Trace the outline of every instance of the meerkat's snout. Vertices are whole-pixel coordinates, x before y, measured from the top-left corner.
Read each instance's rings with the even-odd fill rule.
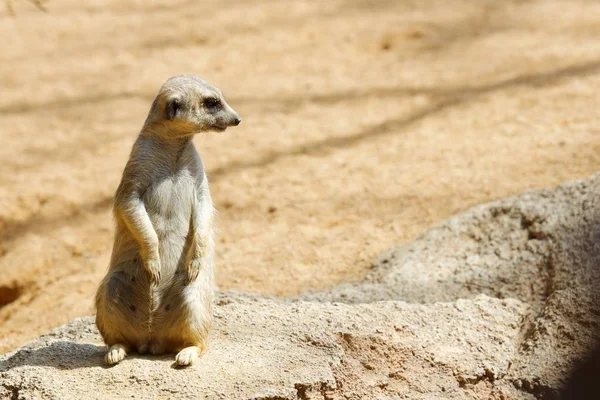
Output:
[[[226,124],[228,126],[238,126],[241,122],[241,117],[235,111],[231,110],[230,114],[227,119]]]
[[[227,121],[227,126],[238,126],[241,122],[241,118],[239,114],[234,110],[226,103],[225,104],[225,108],[226,106],[228,116]]]
[[[208,94],[203,94],[202,109],[197,117],[200,125],[207,123],[209,130],[217,131],[220,132],[225,130],[226,128],[239,125],[241,122],[241,118],[237,112],[228,104],[219,90],[215,88],[215,89],[208,92]]]
[[[214,123],[211,124],[211,129],[219,132],[224,131],[227,127],[238,126],[241,122],[241,118],[238,113],[229,106],[223,99],[220,106],[222,109],[214,113]]]

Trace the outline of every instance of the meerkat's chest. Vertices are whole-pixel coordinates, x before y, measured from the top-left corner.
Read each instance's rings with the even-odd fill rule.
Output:
[[[146,209],[157,233],[168,233],[170,232],[184,234],[187,232],[193,208],[197,201],[197,187],[196,180],[190,175],[184,172],[165,177],[150,185],[145,193],[143,198]]]

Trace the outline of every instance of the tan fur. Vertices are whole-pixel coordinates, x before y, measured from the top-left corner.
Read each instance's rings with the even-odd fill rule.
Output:
[[[171,77],[162,87],[153,103],[147,119],[134,145],[115,196],[114,213],[116,221],[116,231],[109,269],[96,294],[96,324],[109,349],[104,360],[109,364],[119,363],[129,351],[157,354],[180,351],[176,358],[177,365],[190,365],[206,348],[211,325],[214,287],[213,271],[214,245],[214,210],[203,164],[191,140],[195,133],[213,130],[221,131],[240,122],[238,114],[228,106],[219,90],[196,76]]]

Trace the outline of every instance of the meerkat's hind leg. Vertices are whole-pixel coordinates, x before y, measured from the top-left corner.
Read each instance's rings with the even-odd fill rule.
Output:
[[[117,364],[124,359],[126,355],[128,350],[128,346],[118,343],[120,344],[115,344],[111,346],[106,354],[104,359],[106,364],[109,365]]]
[[[190,346],[181,350],[176,356],[176,364],[179,366],[188,366],[194,363],[197,359],[201,352],[201,349],[197,346]]]

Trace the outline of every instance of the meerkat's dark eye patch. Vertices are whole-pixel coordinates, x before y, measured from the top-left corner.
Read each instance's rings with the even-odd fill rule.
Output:
[[[177,99],[172,99],[167,102],[166,109],[166,115],[169,120],[173,120],[177,115],[177,113],[181,110],[182,106],[181,100]]]
[[[221,107],[221,102],[219,99],[211,97],[212,98],[206,98],[204,101],[204,105],[207,109],[212,110],[217,109]]]

